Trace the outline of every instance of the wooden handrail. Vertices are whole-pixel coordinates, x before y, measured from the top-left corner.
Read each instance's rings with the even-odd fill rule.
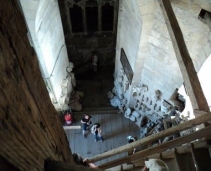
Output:
[[[188,143],[194,140],[206,137],[206,136],[210,136],[211,129],[211,125],[209,126],[194,132],[186,135],[182,137],[178,138],[175,139],[164,143],[155,147],[143,150],[132,155],[121,158],[98,166],[101,169],[105,169],[117,166],[128,162],[132,162],[144,158],[153,154],[162,152],[167,150],[173,148],[177,147],[183,144]]]
[[[148,159],[156,159],[165,158],[169,159],[174,158],[175,149],[176,149],[179,154],[185,153],[189,153],[191,151],[190,146],[190,145],[191,144],[187,143],[175,148],[170,149],[169,149],[166,151],[159,153],[157,153],[147,156]],[[209,137],[208,135],[206,139],[205,139],[193,142],[194,147],[195,149],[200,148],[208,148],[208,146],[210,146],[206,141],[211,139],[211,134]],[[132,162],[133,164],[144,166],[144,162],[146,159],[147,158],[143,158],[136,160]]]
[[[202,115],[196,118],[180,124],[163,131],[160,132],[136,141],[132,143],[122,146],[112,150],[106,152],[95,156],[88,159],[92,162],[95,162],[121,153],[130,151],[131,150],[138,147],[139,146],[145,145],[156,141],[160,139],[161,138],[174,134],[178,133],[182,131],[193,127],[211,120],[211,112],[208,113],[203,115]]]

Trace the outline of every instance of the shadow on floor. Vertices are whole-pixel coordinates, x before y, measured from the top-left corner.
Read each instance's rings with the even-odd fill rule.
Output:
[[[107,93],[113,89],[114,85],[113,72],[114,74],[114,66],[104,66],[98,67],[98,70],[95,74],[93,71],[92,65],[86,65],[81,69],[76,72],[75,71],[76,85],[76,90],[84,93],[84,97],[83,97],[81,102],[83,107],[87,107],[91,108],[94,107],[109,107],[111,106],[109,100],[107,96]]]

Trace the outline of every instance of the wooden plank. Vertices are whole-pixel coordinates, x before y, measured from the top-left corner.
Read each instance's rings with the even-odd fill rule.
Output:
[[[129,162],[132,162],[142,158],[144,158],[153,154],[162,152],[168,149],[177,147],[184,144],[192,141],[196,139],[205,137],[209,135],[211,130],[211,126],[210,126],[208,127],[207,127],[195,132],[184,136],[170,141],[157,146],[152,148],[143,150],[134,154],[130,156],[124,157],[102,165],[98,166],[99,168],[104,169],[105,169]]]
[[[95,162],[112,156],[119,154],[123,152],[127,152],[133,149],[134,148],[151,143],[158,140],[159,139],[179,132],[184,130],[195,126],[205,122],[209,120],[211,120],[211,113],[207,113],[207,114],[202,115],[197,118],[196,118],[180,124],[180,125],[175,126],[168,129],[144,138],[132,143],[119,147],[113,150],[111,150],[102,154],[100,154],[91,158],[90,159],[90,160]]]
[[[61,162],[55,161],[45,161],[45,169],[43,170],[48,171],[94,171],[98,170],[100,171],[100,169],[96,169],[82,166],[68,163]]]
[[[66,130],[79,129],[81,129],[81,126],[79,125],[77,126],[63,126],[63,129]]]
[[[189,153],[191,151],[190,146],[190,144],[186,144],[176,148],[178,153],[181,154],[185,153]],[[170,149],[170,150],[162,152],[162,154],[161,152],[162,158],[169,159],[167,158],[171,159],[175,157],[174,154],[174,149]],[[206,141],[197,141],[193,143],[195,149],[196,148],[208,148],[208,145]],[[143,166],[144,164],[145,158],[140,158],[142,159],[139,159],[135,161],[132,162],[136,165],[138,165]],[[160,154],[154,154],[147,157],[150,158],[158,159],[160,158]]]
[[[179,154],[188,153],[191,151],[190,146],[190,144],[185,144],[185,145],[178,147],[177,146],[177,151]],[[172,149],[173,150],[169,150],[162,153],[162,156],[165,158],[174,158],[174,150]],[[194,142],[194,147],[197,148],[203,148],[208,146],[206,142],[204,141],[202,142]]]
[[[135,153],[135,154],[131,156],[131,161],[151,155],[155,153],[159,153],[164,151],[168,149],[174,148],[184,144],[192,141],[198,139],[205,137],[210,135],[211,127],[211,126],[209,126],[200,130],[189,134],[184,136],[170,141],[157,146],[150,149],[142,150],[141,152]]]
[[[171,4],[169,0],[159,0],[159,1],[168,30],[170,36],[172,41],[173,46],[177,59],[181,72],[182,73],[184,82],[193,107],[193,109],[197,109],[202,110],[207,112],[210,111],[209,108],[208,104],[204,95],[196,72],[191,58],[188,52],[182,33],[174,13]]]

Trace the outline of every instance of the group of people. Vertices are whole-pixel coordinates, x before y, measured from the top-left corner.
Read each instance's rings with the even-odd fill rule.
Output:
[[[94,133],[95,141],[96,143],[99,139],[100,142],[103,142],[104,139],[103,139],[101,127],[99,123],[96,123],[92,124],[91,118],[93,117],[85,113],[85,115],[81,118],[82,128],[82,134],[84,138],[87,138],[88,131],[90,130],[93,135]],[[147,161],[145,161],[145,164],[144,171],[168,171],[168,167],[167,166],[162,160],[156,159],[150,159]],[[74,160],[77,165],[98,169],[98,168],[95,164],[91,162],[87,159],[83,159],[79,154],[75,153],[73,155]],[[132,143],[136,141],[137,139],[137,137],[131,136],[131,135],[127,137],[128,141],[128,143]],[[136,148],[133,149],[133,155],[136,151]]]
[[[104,140],[104,139],[102,135],[102,131],[101,127],[99,123],[96,123],[92,125],[91,116],[87,114],[85,114],[81,120],[82,126],[82,134],[84,138],[87,138],[88,131],[91,129],[91,133],[94,134],[95,140],[96,143],[99,139],[100,142],[103,142]]]

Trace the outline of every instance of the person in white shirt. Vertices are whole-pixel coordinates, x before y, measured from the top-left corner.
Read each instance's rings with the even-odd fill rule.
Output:
[[[96,143],[99,139],[101,143],[102,141],[103,143],[104,139],[102,135],[102,131],[99,123],[96,123],[92,126],[91,131],[93,135],[94,133],[95,137],[95,141]]]
[[[95,52],[96,51],[92,51],[92,63],[94,72],[97,72],[97,68],[98,58]]]

